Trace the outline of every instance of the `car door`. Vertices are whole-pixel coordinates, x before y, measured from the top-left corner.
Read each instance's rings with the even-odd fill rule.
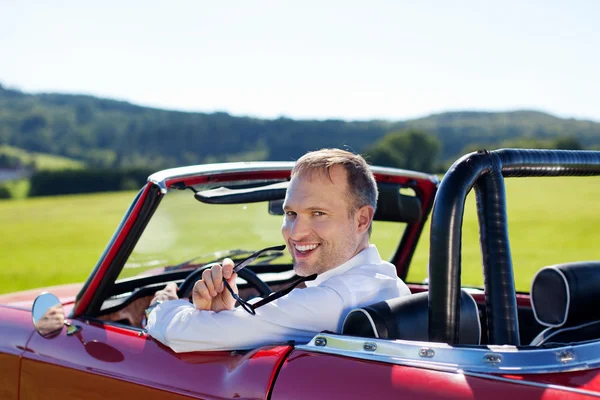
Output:
[[[585,399],[596,398],[597,394],[587,390],[579,390],[562,386],[536,382],[528,382],[525,376],[508,377],[490,374],[472,373],[458,370],[452,371],[435,370],[430,366],[401,364],[397,361],[383,362],[375,357],[371,360],[354,358],[339,354],[327,354],[299,349],[292,352],[281,368],[271,396],[271,400],[316,399],[401,399],[485,399],[494,400],[517,399]]]
[[[271,346],[248,352],[198,352],[178,354],[150,338],[141,330],[80,319],[71,322],[80,329],[74,334],[68,334],[66,328],[56,337],[48,339],[36,334],[32,338],[22,361],[20,380],[20,400],[64,398],[132,399],[143,398],[180,399],[191,397],[205,399],[242,397],[253,399],[266,399],[275,372],[291,349],[291,346]]]
[[[22,309],[0,306],[0,399],[13,400],[18,399],[19,376],[19,369],[20,359],[26,347],[26,343],[33,332],[33,328],[30,313]]]

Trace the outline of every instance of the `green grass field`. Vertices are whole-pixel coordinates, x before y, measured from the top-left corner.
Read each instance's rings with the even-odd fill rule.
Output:
[[[0,224],[2,231],[0,242],[0,293],[66,283],[83,282],[93,268],[134,197],[136,192],[121,192],[108,194],[78,195],[0,201]],[[600,178],[515,178],[507,180],[509,229],[517,290],[528,291],[531,277],[541,267],[561,262],[600,259],[597,236],[600,230],[600,214],[596,201],[600,196]],[[462,283],[470,285],[482,285],[481,262],[474,197],[471,193],[465,212],[463,228]],[[261,244],[255,243],[263,233],[236,232],[235,216],[228,215],[231,225],[224,225],[222,216],[212,213],[205,226],[193,220],[185,221],[195,229],[215,233],[213,240],[222,242],[227,238],[231,245],[224,244],[221,249],[243,247],[259,248]],[[429,226],[426,226],[414,257],[408,281],[419,282],[426,278],[429,252]],[[395,227],[386,225],[374,227],[373,241],[379,245],[382,255],[390,256],[394,245],[392,239],[398,234],[387,230]],[[204,251],[194,236],[177,239],[200,255]],[[272,244],[279,240],[277,222],[264,227],[272,232],[261,238]],[[262,214],[256,213],[253,217],[260,224]],[[192,207],[203,207],[198,202]],[[223,230],[231,233],[223,236]]]
[[[84,281],[90,273],[134,197],[137,192],[121,192],[117,193],[63,196],[0,201],[0,224],[2,231],[0,242],[0,293],[51,285]]]

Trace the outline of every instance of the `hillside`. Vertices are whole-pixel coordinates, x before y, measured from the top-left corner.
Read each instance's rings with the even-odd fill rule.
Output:
[[[420,129],[434,133],[443,144],[443,159],[454,158],[467,146],[473,147],[477,144],[486,145],[497,145],[508,140],[520,139],[525,140],[529,139],[546,140],[567,136],[576,137],[580,143],[586,147],[596,146],[600,145],[600,123],[590,121],[571,119],[562,119],[549,114],[537,111],[520,110],[509,112],[452,112],[432,115],[427,117],[408,121],[405,123],[410,127]]]
[[[33,152],[56,155],[82,161],[93,167],[144,167],[159,168],[198,163],[239,160],[293,160],[309,149],[346,146],[359,152],[388,133],[406,128],[424,129],[439,139],[442,145],[442,160],[452,160],[467,147],[476,143],[482,146],[492,147],[506,140],[520,138],[548,139],[573,134],[586,146],[600,146],[600,123],[569,119],[562,119],[537,111],[491,112],[451,112],[405,121],[381,121],[297,120],[281,118],[271,120],[232,116],[226,113],[197,113],[169,111],[138,106],[126,102],[81,95],[57,94],[29,94],[0,86],[0,145],[7,145]]]

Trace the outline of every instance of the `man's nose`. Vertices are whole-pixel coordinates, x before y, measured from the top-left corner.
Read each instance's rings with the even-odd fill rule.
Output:
[[[308,235],[310,231],[309,224],[305,219],[299,216],[291,223],[290,232],[290,238],[293,240],[300,240]]]

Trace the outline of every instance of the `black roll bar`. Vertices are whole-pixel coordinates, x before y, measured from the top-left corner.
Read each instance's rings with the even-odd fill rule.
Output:
[[[436,196],[432,216],[430,242],[429,275],[429,337],[431,341],[458,344],[459,307],[461,280],[461,244],[463,215],[466,196],[475,187],[480,233],[480,242],[483,260],[483,271],[488,321],[488,336],[490,344],[505,345],[520,345],[516,300],[506,212],[506,196],[504,182],[504,177],[583,176],[600,175],[600,151],[545,150],[501,149],[494,151],[483,150],[465,155],[454,163],[443,178]]]

